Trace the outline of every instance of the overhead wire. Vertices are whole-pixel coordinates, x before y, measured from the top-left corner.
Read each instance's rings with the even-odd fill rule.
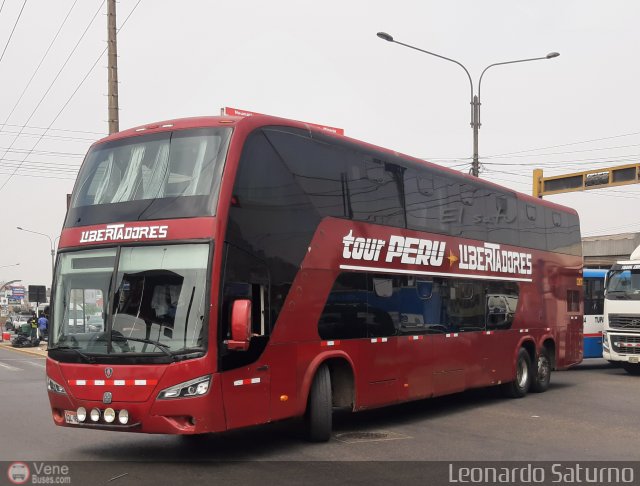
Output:
[[[105,2],[105,0],[103,0],[80,37],[67,57],[62,66],[59,70],[41,98],[29,116],[25,123],[26,126],[33,117],[48,94],[64,69],[75,52],[99,13],[100,13]],[[11,148],[20,136],[23,130],[22,128],[19,134],[16,135],[11,143],[9,148]],[[2,190],[13,176],[12,174],[0,187],[0,191]],[[1,161],[5,156],[7,152],[5,152],[0,158]],[[38,144],[41,139],[40,138],[36,144]]]
[[[1,55],[0,56],[0,63],[1,63],[4,56],[12,38],[16,28],[18,24],[24,10],[27,0],[24,0],[23,4],[9,36],[3,50]],[[3,1],[3,5],[4,7],[4,3]]]
[[[51,128],[50,131],[59,131],[77,133],[91,134],[105,136],[108,134],[105,132],[99,132],[83,130],[79,130],[59,128]],[[0,127],[6,126],[7,127],[18,128],[22,128],[42,130],[48,130],[44,127],[35,126],[27,125],[23,125],[4,123],[5,124],[0,123]],[[0,132],[2,132],[4,128],[0,128]]]
[[[103,49],[103,50],[72,93],[58,112],[45,131],[32,147],[30,151],[21,162],[24,163],[34,150],[37,145],[39,144],[43,137],[56,121],[68,105],[80,88],[84,83],[107,50],[108,46]],[[124,20],[121,25],[117,30],[118,34],[126,24],[141,2],[141,0],[138,0],[135,5]],[[20,170],[20,166],[18,166],[0,187],[0,192],[4,188],[11,178]],[[101,9],[104,2],[104,0],[101,5]]]
[[[67,21],[78,0],[74,0],[73,4],[71,6],[57,31],[45,52],[39,62],[35,70],[26,84],[23,90],[18,99],[6,117],[4,123],[1,125],[5,125],[13,114],[15,110],[20,103],[35,77],[54,44]]]

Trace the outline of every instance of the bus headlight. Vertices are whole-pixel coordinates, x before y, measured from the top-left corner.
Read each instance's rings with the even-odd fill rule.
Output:
[[[62,394],[66,394],[66,390],[60,385],[56,382],[47,376],[47,390],[55,393]]]
[[[211,379],[211,375],[200,377],[165,389],[160,392],[157,399],[171,399],[178,398],[193,397],[205,395],[208,391]]]

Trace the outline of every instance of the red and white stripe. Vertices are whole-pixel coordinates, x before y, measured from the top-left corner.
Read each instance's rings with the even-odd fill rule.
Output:
[[[446,339],[447,338],[453,337],[457,337],[460,335],[457,333],[449,333],[445,334]]]
[[[373,338],[371,339],[371,343],[383,343],[388,341],[388,338],[384,337],[380,338]]]
[[[329,347],[336,346],[340,344],[340,340],[333,340],[329,341],[322,341],[321,343],[321,347]]]
[[[529,329],[520,329],[519,332],[522,333],[528,333],[529,331]]]
[[[256,384],[261,382],[261,378],[257,377],[258,378],[253,378],[237,380],[233,382],[234,387],[235,386],[240,386],[247,385]]]
[[[419,340],[423,340],[424,338],[424,336],[422,335],[411,335],[413,336],[409,336],[409,339],[413,341]]]
[[[485,331],[484,334],[487,335],[491,335],[495,333],[495,331]]]
[[[75,386],[141,386],[156,385],[158,380],[141,379],[127,380],[95,380],[77,379],[75,380],[69,380],[68,384]]]

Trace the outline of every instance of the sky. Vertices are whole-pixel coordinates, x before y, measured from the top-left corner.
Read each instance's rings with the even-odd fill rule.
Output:
[[[468,173],[472,154],[469,78],[457,64],[378,39],[376,32],[385,31],[401,42],[457,60],[468,69],[475,87],[484,68],[492,63],[545,56],[548,52],[560,52],[558,58],[493,67],[483,75],[479,140],[481,177],[531,195],[533,169],[542,168],[545,176],[636,163],[640,148],[637,87],[640,71],[639,1],[545,0],[434,1],[430,0],[328,0],[216,1],[120,0],[117,5],[120,129],[187,116],[216,115],[225,106],[343,128],[346,135]],[[0,11],[0,199],[4,211],[0,234],[0,281],[19,279],[26,285],[49,285],[52,277],[50,251],[57,243],[74,179],[89,145],[107,134],[106,3],[101,0],[3,0]],[[575,208],[580,216],[583,236],[640,231],[640,217],[635,209],[640,195],[640,185],[550,196],[546,199]],[[18,231],[18,226],[39,234]]]

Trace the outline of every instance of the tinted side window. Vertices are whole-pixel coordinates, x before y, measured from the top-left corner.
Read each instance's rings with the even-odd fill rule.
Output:
[[[271,284],[270,301],[274,322],[307,250],[308,246],[320,220],[319,216],[306,194],[298,186],[295,177],[289,170],[262,132],[258,131],[250,135],[242,155],[234,187],[226,238],[229,243],[242,250],[248,255],[264,262],[268,270]]]
[[[546,233],[546,227],[544,207],[534,205],[520,200],[518,201],[520,244],[522,246],[540,250],[547,250]]]
[[[519,246],[520,244],[520,239],[518,231],[518,209],[517,200],[513,195],[490,190],[486,201],[485,215],[483,221],[487,227],[488,241]]]
[[[286,165],[299,188],[305,194],[320,217],[330,216],[339,217],[348,216],[346,196],[347,166],[345,162],[350,156],[344,148],[330,145],[320,141],[310,139],[307,133],[296,133],[270,128],[265,130],[265,134],[275,151]]]
[[[487,232],[484,220],[489,192],[485,189],[479,187],[466,182],[461,182],[452,181],[448,184],[447,217],[447,222],[452,235],[479,240],[486,241],[487,237]]]
[[[339,339],[362,338],[367,336],[366,320],[367,310],[367,298],[368,288],[367,275],[360,273],[344,273],[338,277],[329,295],[318,324],[318,329],[321,339]]]
[[[426,171],[419,172],[413,169],[407,169],[404,174],[404,189],[405,195],[407,224],[408,228],[421,231],[425,231],[444,234],[446,227],[442,220],[442,208],[447,199],[447,193],[446,186],[443,180]]]
[[[405,227],[404,204],[402,185],[402,170],[397,166],[363,154],[356,154],[356,157],[351,157],[346,161],[348,165],[347,172],[347,198],[349,202],[350,212],[354,220],[399,227]]]
[[[544,208],[546,217],[547,237],[547,245],[549,250],[568,254],[581,255],[582,251],[579,228],[579,223],[577,217],[564,212],[557,211],[552,208]]]

